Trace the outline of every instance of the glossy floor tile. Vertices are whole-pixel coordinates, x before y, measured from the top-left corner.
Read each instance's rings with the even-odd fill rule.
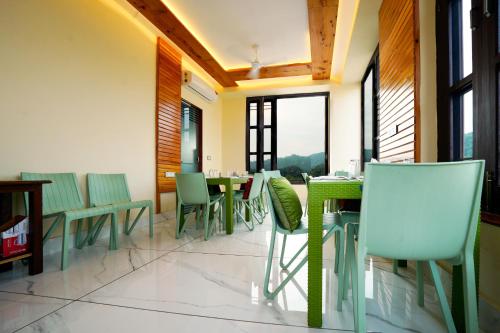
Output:
[[[36,276],[27,276],[27,267],[17,262],[13,271],[0,274],[0,332],[12,332],[19,329],[23,332],[86,332],[90,331],[123,332],[157,332],[161,331],[190,332],[202,330],[208,332],[320,332],[307,327],[307,266],[303,268],[274,301],[265,300],[262,290],[270,236],[270,224],[268,220],[250,233],[243,225],[237,225],[233,235],[218,233],[205,242],[191,220],[185,234],[179,240],[175,240],[175,220],[156,215],[155,238],[149,239],[147,224],[143,224],[130,236],[120,235],[120,250],[107,251],[107,239],[98,240],[97,246],[87,247],[82,250],[71,249],[70,268],[63,272],[59,271],[59,253],[51,253],[45,257],[44,273]],[[372,332],[446,332],[433,286],[427,278],[425,289],[425,308],[418,307],[415,280],[415,273],[411,267],[401,270],[399,275],[392,274],[392,262],[381,258],[368,258],[366,264],[367,329]],[[324,246],[324,278],[323,329],[334,332],[353,331],[353,320],[351,290],[341,313],[333,308],[337,293],[337,275],[333,272],[334,242],[331,238]],[[279,270],[278,258],[282,241],[279,237],[274,254],[271,282],[273,286],[285,278],[287,273]],[[286,255],[290,256],[306,240],[305,236],[289,237]]]
[[[69,301],[55,298],[50,298],[19,294],[0,292],[0,332],[12,332],[23,327],[60,308],[69,303]]]
[[[188,316],[169,313],[155,312],[136,309],[79,302],[75,302],[51,315],[19,331],[24,333],[33,332],[73,332],[77,333],[98,332],[116,333],[129,332],[174,332],[179,333],[200,332],[209,333],[232,332],[287,333],[314,333],[325,332],[325,330],[276,325],[270,325],[240,321],[232,321],[194,316]],[[345,331],[330,331],[332,333],[340,333]]]

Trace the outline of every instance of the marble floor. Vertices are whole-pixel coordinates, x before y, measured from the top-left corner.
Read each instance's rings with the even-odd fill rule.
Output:
[[[26,266],[16,262],[13,271],[0,273],[0,332],[197,332],[288,332],[348,332],[353,330],[352,298],[350,293],[342,312],[335,311],[332,304],[336,296],[337,277],[333,272],[334,245],[331,239],[324,245],[324,326],[321,330],[307,328],[307,267],[303,268],[274,301],[266,300],[261,292],[270,236],[270,221],[258,225],[252,233],[242,226],[237,226],[234,235],[217,234],[207,242],[202,239],[200,231],[190,227],[181,239],[176,240],[174,231],[175,221],[164,216],[157,215],[154,239],[149,239],[146,226],[137,228],[131,236],[120,235],[120,250],[108,252],[106,239],[98,241],[96,246],[70,250],[70,266],[65,272],[59,271],[59,252],[46,250],[44,274],[29,277]],[[425,288],[425,308],[417,306],[414,272],[410,268],[401,270],[401,275],[393,275],[390,263],[380,258],[370,258],[366,263],[367,328],[372,332],[446,332],[432,285],[427,281]],[[286,274],[278,270],[278,249],[276,249],[271,282],[281,281]],[[305,240],[304,235],[289,238],[287,246],[297,249]]]

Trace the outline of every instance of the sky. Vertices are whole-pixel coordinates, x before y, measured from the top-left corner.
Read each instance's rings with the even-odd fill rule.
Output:
[[[281,98],[277,100],[277,156],[282,157],[294,154],[305,156],[315,153],[324,152],[325,128],[325,96],[314,96],[310,97],[288,98]]]

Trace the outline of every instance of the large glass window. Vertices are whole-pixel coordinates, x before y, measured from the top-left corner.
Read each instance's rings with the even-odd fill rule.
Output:
[[[378,159],[379,142],[378,129],[378,89],[379,74],[378,67],[378,47],[377,47],[367,68],[361,82],[362,116],[362,136],[361,159],[361,166],[363,167],[365,162],[370,162],[371,159]]]
[[[440,87],[440,92],[438,98],[440,112],[449,112],[441,117],[444,125],[444,121],[448,121],[446,132],[450,137],[446,140],[440,140],[445,146],[445,141],[449,142],[447,149],[439,149],[442,154],[447,153],[447,157],[439,157],[444,160],[461,160],[474,158],[474,141],[473,82],[473,53],[471,19],[471,10],[472,0],[441,0],[438,7],[442,10],[447,8],[446,16],[450,22],[445,31],[437,32],[446,43],[438,42],[438,52],[441,59],[438,68],[441,76],[447,71],[448,81],[445,87]],[[444,136],[445,130],[440,130]]]
[[[329,93],[316,93],[314,94],[284,95],[278,96],[251,97],[247,99],[247,170],[252,173],[262,169],[270,170],[279,169],[281,174],[293,182],[302,182],[301,173],[307,173],[316,176],[328,174],[328,133],[327,129],[328,119],[328,105]],[[256,117],[256,122],[252,124],[252,117]],[[252,116],[252,112],[256,112],[257,116]]]
[[[436,25],[438,128],[438,157],[440,161],[472,159],[480,159],[485,161],[485,172],[482,196],[482,222],[500,225],[500,144],[498,139],[500,135],[500,79],[498,75],[500,68],[500,0],[436,0]]]
[[[325,134],[326,100],[325,96],[313,96],[311,97],[289,98],[282,98],[277,100],[277,168],[281,171],[282,175],[286,177],[291,181],[302,181],[301,173],[305,172],[313,176],[325,175]]]

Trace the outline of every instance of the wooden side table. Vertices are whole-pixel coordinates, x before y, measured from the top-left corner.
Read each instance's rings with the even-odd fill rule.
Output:
[[[0,265],[18,260],[29,258],[29,274],[32,275],[38,274],[43,272],[43,246],[42,242],[43,238],[42,209],[42,184],[52,183],[50,181],[0,181],[0,195],[9,202],[11,202],[13,193],[18,192],[29,192],[29,248],[28,252],[4,258],[0,256]],[[20,218],[10,216],[7,221],[0,221],[0,228],[9,228],[18,223]]]

